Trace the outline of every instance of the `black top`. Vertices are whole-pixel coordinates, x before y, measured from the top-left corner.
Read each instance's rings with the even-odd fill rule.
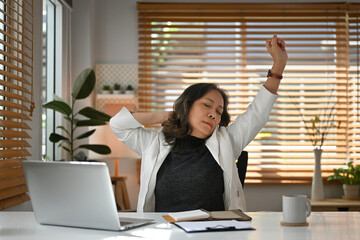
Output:
[[[206,140],[187,135],[183,150],[178,153],[170,152],[164,161],[157,174],[155,193],[155,212],[172,212],[192,210],[202,208],[211,211],[224,210],[224,203],[223,199],[224,187],[223,172],[221,168],[217,163],[205,145]]]

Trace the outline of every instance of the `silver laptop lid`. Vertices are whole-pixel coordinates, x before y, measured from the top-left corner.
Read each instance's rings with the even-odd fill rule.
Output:
[[[23,161],[23,167],[36,219],[39,223],[45,224],[78,227],[113,230],[120,230],[120,225],[115,200],[108,168],[105,163],[91,162],[54,162],[32,161]]]

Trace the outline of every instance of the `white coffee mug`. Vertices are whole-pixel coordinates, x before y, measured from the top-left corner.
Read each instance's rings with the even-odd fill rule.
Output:
[[[296,224],[307,223],[306,219],[310,216],[311,212],[311,207],[310,202],[306,195],[283,195],[282,198],[283,220],[284,223]]]

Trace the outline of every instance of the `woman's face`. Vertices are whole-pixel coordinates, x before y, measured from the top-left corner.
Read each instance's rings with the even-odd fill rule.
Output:
[[[208,91],[204,96],[194,102],[189,112],[188,121],[192,128],[192,132],[191,135],[200,138],[207,138],[213,133],[215,129],[219,124],[221,120],[221,116],[223,111],[224,102],[221,94],[217,90],[211,89],[213,90]]]

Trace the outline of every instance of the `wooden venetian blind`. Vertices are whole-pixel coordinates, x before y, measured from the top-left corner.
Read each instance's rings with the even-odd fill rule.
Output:
[[[32,58],[33,54],[32,38],[33,30],[33,4],[32,0],[1,0],[0,3],[0,210],[23,202],[30,199],[26,194],[27,190],[21,164],[30,154],[25,148],[31,147],[26,140],[31,137],[26,131],[30,129],[27,123],[30,119],[32,106],[32,84],[33,62]]]
[[[246,181],[250,183],[309,183],[312,179],[314,158],[313,148],[303,121],[308,122],[317,115],[321,121],[321,131],[328,124],[328,134],[323,146],[322,163],[323,178],[331,173],[333,168],[344,164],[348,159],[355,160],[359,159],[359,54],[359,33],[358,10],[358,4],[339,3],[297,4],[238,4],[222,3],[218,4],[176,3],[138,3],[139,51],[139,106],[141,111],[172,110],[173,102],[188,85],[200,82],[216,82],[230,94],[229,110],[232,118],[244,112],[266,79],[267,70],[272,67],[272,60],[265,47],[265,41],[275,34],[286,41],[289,58],[285,73],[278,92],[280,96],[273,109],[268,123],[246,149],[249,153],[249,162]],[[327,117],[332,108],[333,117],[328,120]]]
[[[350,120],[349,129],[349,145],[348,152],[349,150],[350,159],[355,161],[360,166],[360,4],[350,4],[349,19],[349,93],[349,116]]]

